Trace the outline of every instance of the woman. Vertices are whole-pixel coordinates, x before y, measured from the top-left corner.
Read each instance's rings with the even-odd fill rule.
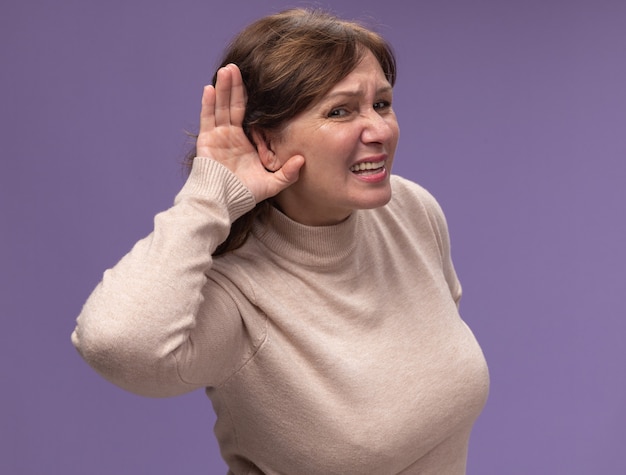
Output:
[[[364,28],[321,12],[290,10],[258,20],[240,33],[231,44],[211,86],[204,89],[199,133],[191,171],[172,208],[156,216],[154,230],[108,272],[86,303],[71,338],[83,357],[102,375],[123,388],[148,396],[173,396],[205,386],[217,415],[215,432],[231,474],[464,474],[470,430],[486,399],[489,375],[479,345],[456,311],[462,291],[451,262],[446,221],[435,199],[419,186],[390,173],[400,131],[391,104],[396,71],[394,56],[382,37]]]

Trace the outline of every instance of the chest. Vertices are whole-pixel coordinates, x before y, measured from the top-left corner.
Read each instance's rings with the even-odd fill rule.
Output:
[[[355,263],[352,272],[307,275],[281,272],[256,294],[259,313],[267,319],[267,338],[255,356],[222,390],[236,410],[231,412],[232,430],[237,431],[239,441],[249,448],[251,458],[262,460],[265,454],[290,454],[283,462],[287,468],[314,467],[322,473],[395,473],[410,465],[458,430],[466,431],[483,406],[486,388],[486,370],[482,354],[472,334],[460,318],[444,278],[417,256],[413,264],[389,275],[375,259]]]

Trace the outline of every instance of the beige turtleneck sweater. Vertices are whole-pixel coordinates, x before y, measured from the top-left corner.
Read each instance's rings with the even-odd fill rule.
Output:
[[[423,188],[400,177],[392,177],[393,197],[389,204],[379,209],[357,211],[337,226],[311,227],[298,224],[276,210],[267,224],[258,224],[242,249],[214,259],[211,252],[226,238],[231,222],[254,206],[254,198],[236,177],[212,159],[196,158],[191,174],[172,208],[156,216],[154,231],[139,243],[105,275],[83,308],[71,339],[87,362],[106,378],[131,392],[162,398],[205,387],[218,417],[215,430],[223,456],[233,474],[416,474],[457,475],[464,474],[470,430],[485,401],[488,389],[488,373],[480,347],[457,311],[461,289],[451,262],[447,226],[438,204]]]

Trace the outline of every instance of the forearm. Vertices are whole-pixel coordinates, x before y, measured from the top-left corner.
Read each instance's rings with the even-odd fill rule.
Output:
[[[228,234],[232,221],[254,206],[254,199],[243,185],[219,164],[205,159],[196,159],[191,175],[170,209],[156,216],[153,233],[140,241],[111,269],[106,271],[102,280],[90,296],[78,318],[72,341],[86,361],[106,378],[126,389],[146,395],[166,396],[194,389],[179,377],[175,353],[186,344],[195,327],[198,310],[204,302],[202,290],[207,283],[206,275],[212,264],[212,253]],[[231,317],[227,315],[213,315],[215,319]]]

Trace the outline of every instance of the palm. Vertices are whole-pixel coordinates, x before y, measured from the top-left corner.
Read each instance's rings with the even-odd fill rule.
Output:
[[[299,168],[304,164],[302,157],[291,157],[278,172],[269,172],[265,169],[255,148],[248,139],[242,128],[246,104],[246,95],[240,71],[235,65],[230,64],[218,71],[216,86],[206,86],[204,90],[200,123],[200,130],[196,145],[197,155],[212,158],[228,168],[232,172],[248,187],[258,202],[275,195],[297,180]]]

